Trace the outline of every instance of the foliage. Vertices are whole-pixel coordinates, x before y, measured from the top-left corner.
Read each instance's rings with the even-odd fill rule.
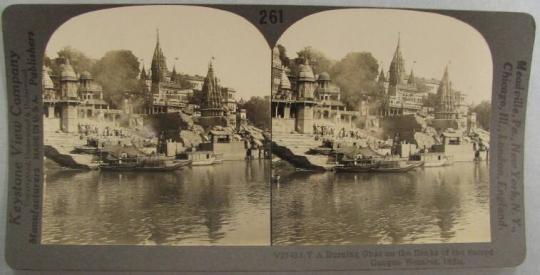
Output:
[[[270,102],[268,97],[262,98],[263,97],[254,96],[244,103],[237,106],[242,109],[246,109],[246,115],[248,120],[255,126],[262,129],[270,129],[271,125]]]
[[[116,50],[107,52],[92,68],[92,72],[96,81],[103,87],[105,99],[115,107],[119,107],[125,92],[137,92],[142,90],[140,81],[137,78],[139,74],[139,63],[138,59],[131,51],[125,50]]]
[[[370,53],[364,52],[353,52],[346,55],[343,59],[339,61],[331,68],[330,73],[334,84],[341,88],[341,97],[343,102],[345,102],[350,109],[357,109],[361,101],[368,97],[377,95],[379,90],[376,81],[375,81],[378,75],[378,62]]]
[[[79,50],[68,46],[62,49],[57,53],[58,57],[54,59],[50,59],[49,57],[45,56],[44,61],[46,66],[50,67],[53,75],[59,76],[61,72],[61,65],[66,63],[67,58],[68,59],[75,72],[79,74],[85,71],[92,71],[92,67],[96,64],[96,60],[91,58],[87,56]]]
[[[335,62],[326,57],[322,52],[311,47],[306,47],[297,53],[298,58],[293,62],[291,62],[291,70],[295,75],[298,71],[298,66],[308,60],[309,63],[313,70],[314,74],[319,74],[323,72],[330,72],[331,67],[333,66]]]
[[[290,61],[289,57],[288,57],[286,52],[286,48],[280,44],[278,44],[277,47],[279,51],[279,57],[283,66],[288,67],[290,66]]]
[[[482,101],[481,103],[475,106],[471,109],[471,111],[476,113],[478,125],[479,126],[484,129],[489,131],[490,127],[490,123],[491,117],[490,118],[491,112],[491,105],[490,101]]]

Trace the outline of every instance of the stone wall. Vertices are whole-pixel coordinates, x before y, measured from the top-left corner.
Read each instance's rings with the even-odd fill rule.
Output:
[[[294,118],[291,118],[287,119],[272,119],[272,132],[278,132],[289,133],[295,131],[295,120]]]
[[[247,149],[243,141],[235,141],[228,143],[204,143],[200,144],[200,149],[204,151],[212,151],[217,154],[222,154],[223,160],[242,160],[246,159],[247,153]],[[252,151],[252,156],[256,157],[259,155]]]
[[[380,120],[380,125],[383,130],[383,136],[386,138],[394,138],[398,134],[401,141],[405,140],[410,143],[415,143],[414,133],[418,132],[422,132],[424,128],[425,130],[426,124],[425,120],[415,115],[406,115],[402,116],[392,116],[386,117]]]

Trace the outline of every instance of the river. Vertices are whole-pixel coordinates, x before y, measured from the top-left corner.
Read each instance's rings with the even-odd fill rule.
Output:
[[[42,244],[92,244],[96,245],[111,244],[152,245],[270,245],[270,161],[264,160],[251,162],[239,161],[226,162],[212,166],[189,167],[173,172],[102,172],[98,171],[80,172],[46,169],[43,207],[42,230]]]
[[[490,242],[489,193],[489,182],[488,163],[458,162],[451,166],[423,168],[400,174],[348,174],[296,172],[283,176],[279,184],[273,183],[272,196],[272,244],[277,245],[377,244],[448,243],[479,242]]]

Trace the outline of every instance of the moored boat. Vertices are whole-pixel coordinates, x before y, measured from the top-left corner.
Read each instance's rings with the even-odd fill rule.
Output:
[[[203,166],[212,165],[216,163],[216,155],[214,152],[210,151],[193,151],[191,152],[187,152],[179,154],[176,157],[177,160],[190,160],[191,162],[191,166]]]
[[[361,173],[370,172],[372,168],[375,168],[378,164],[378,162],[372,159],[360,159],[358,160],[342,161],[340,165],[338,165],[334,168],[335,172]]]
[[[430,152],[428,153],[419,153],[410,157],[410,159],[409,163],[411,164],[415,162],[422,161],[424,167],[438,167],[450,165],[453,163],[452,158],[448,156],[441,152]]]
[[[370,172],[394,173],[398,173],[407,172],[419,166],[416,164],[410,164],[403,160],[382,160],[380,161],[379,161],[377,166],[370,169]]]
[[[119,159],[115,161],[111,161],[101,164],[99,167],[100,170],[109,171],[139,171],[154,172],[173,171],[178,169],[188,164],[184,162],[176,162],[175,160],[169,159],[146,157],[137,157],[135,158],[127,158]]]

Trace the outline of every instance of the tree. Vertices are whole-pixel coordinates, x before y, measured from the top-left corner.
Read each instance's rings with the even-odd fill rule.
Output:
[[[482,128],[489,131],[491,118],[490,119],[491,111],[491,102],[489,101],[482,101],[481,103],[475,106],[471,109],[471,111],[476,113],[478,125]]]
[[[44,57],[44,64],[50,68],[53,75],[60,76],[62,64],[65,64],[68,59],[75,72],[79,74],[85,71],[90,71],[97,61],[87,56],[79,50],[68,46],[57,52],[58,58],[52,59],[47,56]]]
[[[288,67],[290,66],[290,61],[289,57],[288,57],[286,52],[286,48],[280,44],[278,44],[277,47],[279,51],[279,57],[283,66]]]
[[[303,64],[307,58],[309,63],[313,70],[314,74],[319,74],[323,72],[329,72],[331,68],[335,62],[326,57],[322,52],[311,47],[306,47],[297,53],[298,58],[293,61],[289,63],[291,71],[295,76],[298,72],[299,65]]]
[[[378,73],[378,62],[369,52],[353,52],[346,55],[346,56],[331,67],[330,74],[334,83],[341,88],[341,97],[343,102],[345,102],[350,109],[356,109],[360,102],[364,99],[370,96],[376,95],[378,91],[376,80]]]
[[[125,50],[117,50],[108,52],[92,67],[92,72],[96,81],[103,87],[105,99],[114,107],[120,107],[125,91],[138,92],[142,91],[140,82],[137,78],[139,74],[139,63],[138,59],[131,51]]]
[[[271,125],[270,102],[268,97],[262,98],[263,97],[254,96],[244,103],[237,106],[242,109],[246,109],[246,115],[248,120],[255,126],[262,129],[270,129]]]
[[[58,59],[57,66],[65,63],[67,58],[68,59],[75,72],[79,74],[85,71],[89,71],[89,73],[96,62],[96,60],[86,56],[84,53],[77,49],[67,46],[58,52]],[[53,70],[54,73],[54,67]]]

